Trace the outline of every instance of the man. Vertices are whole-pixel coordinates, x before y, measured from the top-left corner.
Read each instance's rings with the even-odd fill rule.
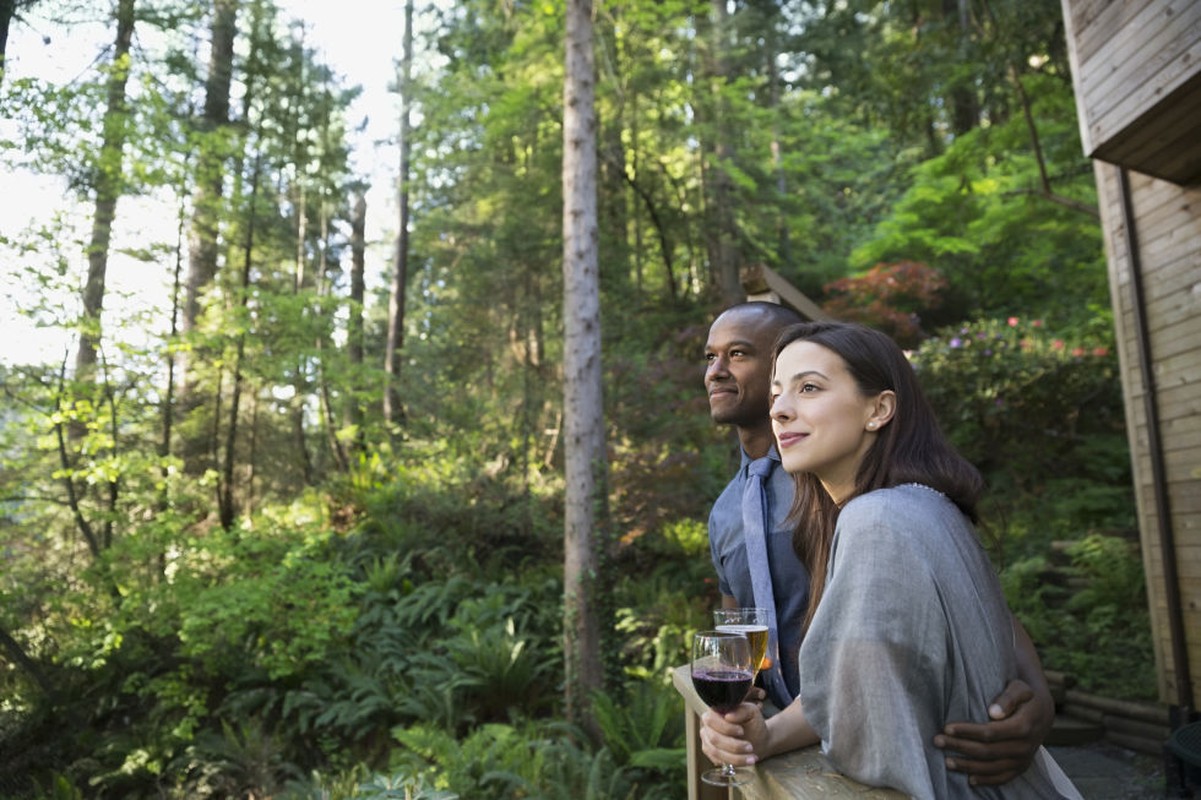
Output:
[[[720,314],[712,324],[705,350],[706,366],[704,381],[714,422],[735,427],[742,454],[741,467],[712,507],[709,523],[710,546],[724,607],[770,606],[775,615],[771,643],[778,643],[778,657],[762,676],[768,700],[781,709],[796,696],[798,680],[797,658],[808,599],[809,577],[793,550],[791,530],[786,523],[794,492],[793,479],[778,465],[769,413],[772,348],[780,330],[803,319],[789,308],[773,303],[751,302],[733,306]],[[989,709],[990,723],[950,723],[933,744],[954,754],[947,758],[948,768],[968,773],[973,784],[988,785],[1008,782],[1026,770],[1054,720],[1054,705],[1033,646],[1020,624],[1014,620],[1019,660],[1019,680],[1010,683]],[[763,472],[763,517],[769,521],[761,556],[749,552],[743,505],[745,486],[761,464]],[[770,585],[760,585],[757,602],[750,562],[766,556]]]

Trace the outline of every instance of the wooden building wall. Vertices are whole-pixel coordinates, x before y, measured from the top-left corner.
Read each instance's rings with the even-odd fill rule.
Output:
[[[1127,173],[1134,234],[1132,243],[1125,217],[1119,167],[1099,161],[1095,163],[1133,467],[1143,557],[1155,645],[1159,700],[1175,705],[1181,695],[1170,627],[1168,570],[1174,569],[1179,586],[1179,610],[1185,640],[1193,698],[1201,698],[1201,192],[1138,173]],[[1148,420],[1147,396],[1131,259],[1139,258],[1147,338],[1163,462],[1163,479],[1173,543],[1165,552],[1162,541]]]
[[[1154,638],[1160,700],[1192,713],[1201,699],[1201,0],[1061,0],[1084,151],[1094,160],[1123,385],[1141,539]]]
[[[1201,148],[1196,147],[1201,125],[1201,4],[1196,0],[1062,0],[1083,145],[1087,155],[1185,185],[1201,181]]]

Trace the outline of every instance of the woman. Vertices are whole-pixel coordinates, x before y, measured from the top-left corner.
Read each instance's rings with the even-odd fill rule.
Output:
[[[723,718],[711,711],[702,717],[704,752],[715,761],[743,765],[818,742],[839,770],[862,783],[895,788],[917,798],[1071,798],[1080,796],[1044,750],[1025,773],[1004,786],[973,787],[965,774],[947,771],[944,754],[931,744],[947,720],[988,720],[988,703],[1016,673],[1013,624],[994,571],[972,530],[983,479],[945,440],[904,354],[888,336],[861,326],[841,323],[807,323],[784,330],[774,350],[772,421],[782,464],[797,480],[794,545],[812,575],[810,604],[800,656],[800,698],[766,721],[757,706],[748,703]]]

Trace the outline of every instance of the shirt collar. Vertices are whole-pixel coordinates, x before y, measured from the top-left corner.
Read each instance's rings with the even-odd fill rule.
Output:
[[[745,475],[748,468],[752,460],[744,449],[740,445],[740,472]],[[772,459],[776,467],[781,463],[781,459],[777,451],[774,441],[769,448],[767,456]]]

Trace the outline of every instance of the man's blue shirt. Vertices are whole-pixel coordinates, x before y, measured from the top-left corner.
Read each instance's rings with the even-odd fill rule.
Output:
[[[809,591],[809,575],[792,548],[792,528],[785,523],[794,495],[794,479],[780,465],[774,445],[769,454],[775,465],[765,482],[769,518],[772,524],[768,537],[768,557],[776,608],[782,676],[795,696],[799,685],[798,656]],[[712,507],[709,520],[709,540],[720,591],[735,598],[740,607],[752,607],[756,605],[745,545],[742,500],[750,460],[744,451],[739,469]],[[779,709],[788,704],[784,698],[772,697],[769,690],[769,698]]]

